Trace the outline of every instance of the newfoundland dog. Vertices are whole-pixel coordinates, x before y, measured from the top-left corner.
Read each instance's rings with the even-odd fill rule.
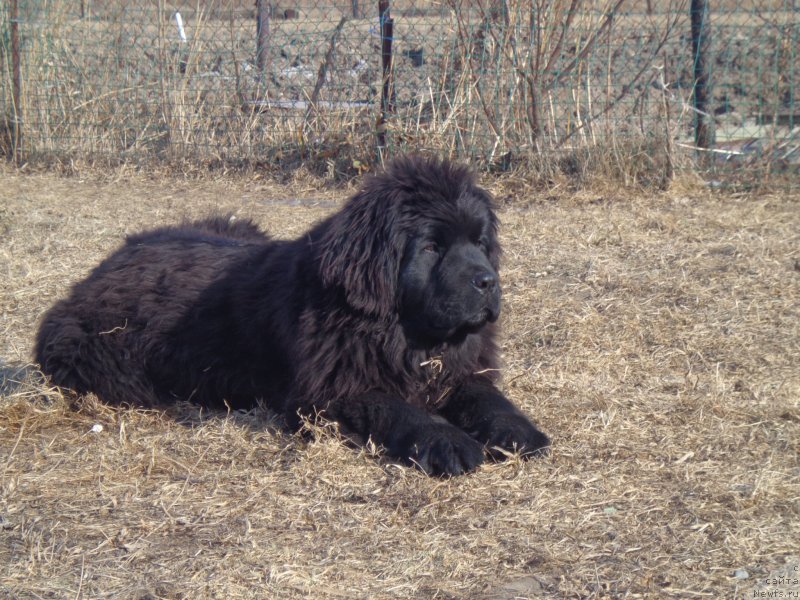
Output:
[[[296,240],[272,240],[251,222],[219,217],[133,235],[43,317],[36,345],[36,359],[55,384],[82,393],[92,392],[105,402],[150,406],[185,400],[212,407],[248,408],[260,401],[283,414],[291,427],[299,427],[303,417],[322,417],[338,422],[344,433],[384,446],[386,453],[435,475],[457,475],[477,468],[488,454],[498,459],[515,451],[526,457],[544,452],[550,441],[493,385],[497,375],[496,323],[500,309],[498,224],[489,193],[477,186],[468,169],[443,161],[404,156],[364,182],[362,189],[339,210]]]

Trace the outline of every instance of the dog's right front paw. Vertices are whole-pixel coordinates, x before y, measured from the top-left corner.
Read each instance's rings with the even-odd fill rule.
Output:
[[[429,475],[438,476],[448,476],[459,475],[472,471],[484,462],[485,458],[483,446],[464,432],[451,425],[443,423],[433,423],[415,432],[405,440],[404,448],[399,457],[416,466]]]
[[[501,413],[485,421],[484,427],[476,433],[476,437],[485,443],[489,454],[495,459],[502,460],[508,454],[518,453],[522,458],[540,457],[549,454],[550,441],[547,435],[542,432],[523,415],[512,413]]]

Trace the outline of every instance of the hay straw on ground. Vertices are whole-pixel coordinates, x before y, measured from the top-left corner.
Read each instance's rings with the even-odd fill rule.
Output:
[[[266,413],[208,415],[186,406],[168,413],[106,407],[91,398],[75,399],[45,386],[32,373],[0,399],[0,598],[752,598],[755,590],[797,589],[763,582],[800,564],[796,543],[800,536],[800,333],[799,212],[797,196],[739,197],[682,192],[648,197],[615,193],[535,194],[516,182],[496,182],[505,244],[503,339],[506,391],[554,437],[554,455],[542,461],[489,464],[467,477],[438,481],[346,445],[334,434],[323,432],[310,442],[280,431]],[[251,217],[278,236],[295,236],[332,207],[274,202],[298,192],[257,182],[84,181],[0,172],[0,271],[6,284],[0,287],[0,355],[8,365],[28,362],[39,315],[129,232],[218,209]],[[334,193],[305,190],[304,195],[335,202]]]

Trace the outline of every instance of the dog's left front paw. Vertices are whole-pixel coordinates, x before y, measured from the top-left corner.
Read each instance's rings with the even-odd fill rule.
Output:
[[[488,452],[493,458],[501,460],[509,454],[517,453],[524,458],[543,456],[550,452],[550,439],[525,417],[517,414],[501,414],[495,416],[477,436],[486,446]]]

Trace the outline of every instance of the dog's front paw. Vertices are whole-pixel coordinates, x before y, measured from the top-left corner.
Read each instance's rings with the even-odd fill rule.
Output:
[[[473,470],[484,462],[484,453],[482,445],[460,430],[448,424],[433,423],[415,432],[404,441],[403,447],[398,453],[399,457],[416,466],[428,474],[436,476],[445,476],[460,475]]]
[[[522,415],[510,413],[496,415],[485,424],[485,428],[476,436],[484,442],[490,455],[496,459],[503,459],[510,453],[517,453],[524,458],[528,458],[545,455],[549,452],[550,441],[547,435],[542,432],[526,418]]]

